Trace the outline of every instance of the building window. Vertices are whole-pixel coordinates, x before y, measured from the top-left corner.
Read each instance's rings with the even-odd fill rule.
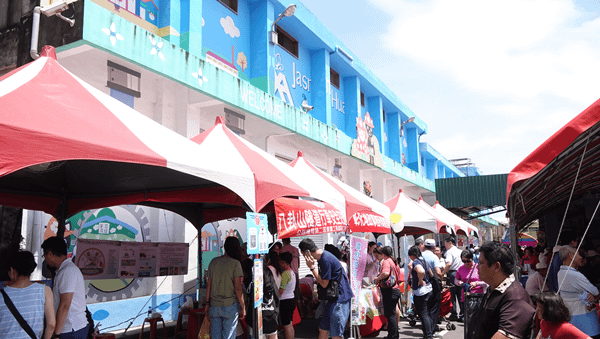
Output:
[[[278,45],[282,47],[285,50],[297,58],[299,57],[298,48],[298,41],[291,36],[291,35],[276,25],[276,30],[278,37]]]
[[[360,96],[361,104],[362,107],[365,107],[365,96],[363,92],[360,92]]]
[[[221,3],[225,6],[231,10],[236,14],[238,13],[238,0],[216,0]]]
[[[340,88],[340,82],[339,75],[336,71],[331,68],[330,69],[330,83],[335,87],[338,89]]]
[[[383,109],[383,123],[387,122],[386,121],[386,116],[385,109]]]

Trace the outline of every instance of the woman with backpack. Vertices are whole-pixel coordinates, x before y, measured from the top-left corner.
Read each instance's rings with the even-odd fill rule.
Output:
[[[396,316],[396,306],[401,294],[399,287],[399,283],[401,278],[401,272],[393,257],[393,251],[390,246],[386,246],[380,249],[383,259],[381,263],[379,275],[374,279],[374,283],[378,285],[381,291],[384,310],[384,314],[387,320],[387,324],[388,334],[387,339],[396,339],[399,337],[398,330],[398,320]]]

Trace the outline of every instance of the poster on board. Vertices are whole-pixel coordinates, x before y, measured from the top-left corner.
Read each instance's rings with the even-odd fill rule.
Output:
[[[187,274],[188,268],[189,244],[183,243],[162,243],[109,241],[101,240],[79,239],[77,246],[77,254],[74,261],[81,271],[85,279],[105,279],[128,278],[137,278]]]
[[[264,254],[268,253],[268,244],[269,238],[267,217],[266,214],[248,212],[246,213],[247,233],[248,240],[247,249],[247,254]]]

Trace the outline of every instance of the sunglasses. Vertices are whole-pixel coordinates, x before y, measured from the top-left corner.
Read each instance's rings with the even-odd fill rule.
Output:
[[[472,262],[472,260],[462,260],[463,263],[468,263]]]

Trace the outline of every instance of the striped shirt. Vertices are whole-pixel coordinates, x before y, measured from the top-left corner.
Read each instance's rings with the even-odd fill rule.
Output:
[[[42,335],[44,323],[44,311],[45,295],[44,293],[45,285],[34,283],[26,288],[20,288],[4,287],[5,291],[21,315],[26,320],[38,339]],[[6,305],[2,296],[0,296],[0,338],[23,339],[31,339],[29,335],[22,328]]]

